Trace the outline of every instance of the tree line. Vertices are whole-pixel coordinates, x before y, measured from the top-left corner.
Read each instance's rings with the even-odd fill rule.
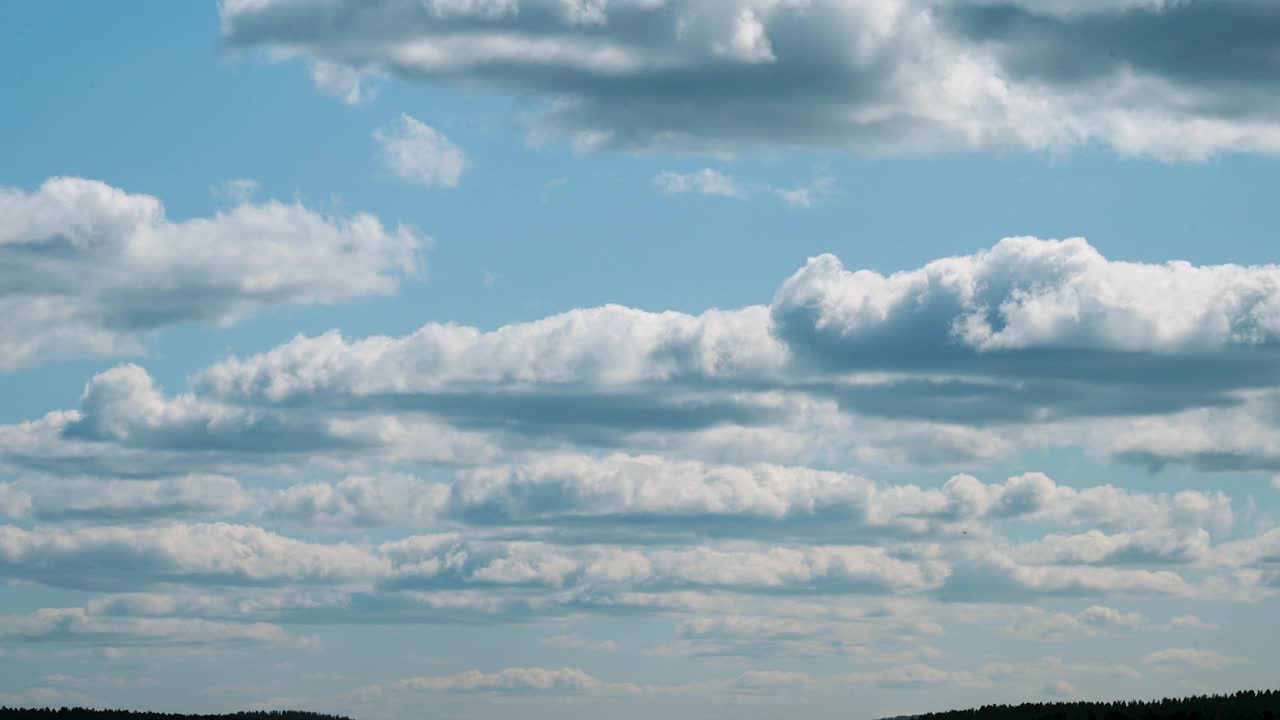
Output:
[[[1258,691],[1248,690],[1231,694],[1195,696],[1145,701],[1025,703],[1017,705],[987,705],[978,708],[931,713],[906,717],[912,720],[1280,720],[1280,691]]]

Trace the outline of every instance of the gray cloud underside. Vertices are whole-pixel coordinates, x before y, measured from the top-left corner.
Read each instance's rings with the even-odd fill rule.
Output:
[[[534,137],[567,136],[580,148],[659,148],[713,151],[756,146],[818,145],[884,154],[1003,147],[1046,149],[1098,142],[1123,153],[1197,159],[1221,151],[1275,152],[1280,146],[1272,79],[1280,59],[1280,12],[1264,0],[1170,3],[1047,3],[954,0],[766,1],[565,4],[542,0],[448,3],[273,0],[222,4],[223,39],[231,49],[261,48],[311,59],[327,78],[343,67],[357,90],[359,75],[391,73],[409,81],[481,86],[535,100]]]

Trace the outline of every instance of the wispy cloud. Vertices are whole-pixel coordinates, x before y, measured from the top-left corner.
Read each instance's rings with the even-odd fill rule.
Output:
[[[806,208],[813,207],[835,191],[835,178],[824,174],[818,176],[806,184],[789,188],[757,183],[746,183],[712,168],[706,168],[690,173],[679,173],[665,170],[654,177],[654,184],[666,195],[692,194],[739,199],[746,199],[763,195],[777,198],[792,208]]]

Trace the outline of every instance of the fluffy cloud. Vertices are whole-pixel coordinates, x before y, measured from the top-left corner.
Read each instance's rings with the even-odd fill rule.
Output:
[[[1045,596],[1080,597],[1111,597],[1118,598],[1143,595],[1189,597],[1197,593],[1197,588],[1178,572],[1171,569],[1150,569],[1140,566],[1121,567],[1031,562],[1021,560],[1018,548],[972,546],[959,549],[954,560],[953,571],[938,592],[938,596],[951,601],[996,602],[1017,602]]]
[[[0,363],[0,372],[49,358],[84,355],[103,356],[140,353],[142,332],[178,323],[195,322],[226,325],[275,305],[332,302],[363,295],[392,293],[402,277],[417,272],[417,252],[428,243],[424,236],[409,227],[388,228],[371,215],[359,213],[346,217],[329,217],[299,205],[272,201],[261,204],[240,203],[213,216],[174,222],[166,218],[161,201],[148,195],[131,194],[94,180],[54,177],[32,192],[13,188],[0,189]]]
[[[755,427],[769,428],[744,446],[794,441],[816,452],[828,436],[857,437],[855,453],[902,451],[921,464],[991,458],[1021,442],[1078,444],[1141,463],[1228,461],[1248,469],[1278,462],[1264,450],[1277,432],[1267,418],[1268,397],[1255,397],[1280,383],[1275,351],[1280,319],[1280,271],[1273,267],[1161,265],[1109,261],[1085,242],[1011,238],[975,255],[947,258],[888,277],[868,270],[848,271],[832,256],[816,257],[784,283],[770,305],[692,315],[643,312],[615,306],[580,310],[487,331],[432,323],[405,337],[347,340],[335,333],[294,340],[262,355],[231,359],[195,374],[193,389],[225,403],[252,405],[296,403],[383,412],[423,412],[466,427],[558,437],[580,444],[670,447],[673,432],[705,445],[719,441],[716,428],[728,425],[739,442]]]
[[[294,522],[302,526],[342,528],[372,526],[423,527],[440,518],[449,490],[446,484],[425,482],[409,475],[387,475],[375,477],[361,475],[348,477],[337,483],[301,483],[279,491],[261,494],[260,514],[268,518]]]
[[[1193,563],[1206,559],[1210,552],[1210,535],[1201,529],[1188,533],[1166,530],[1146,530],[1110,535],[1094,530],[1074,536],[1051,535],[1019,547],[1019,555],[1022,559],[1041,564],[1131,564],[1138,563],[1161,564],[1182,564]]]
[[[157,583],[178,582],[222,584],[327,583],[342,584],[362,582],[389,574],[390,563],[369,550],[348,544],[316,545],[285,537],[256,527],[218,523],[137,528],[122,527],[24,530],[13,526],[0,526],[0,573],[8,577],[33,580],[60,587],[124,590]]]
[[[690,314],[646,312],[618,306],[583,309],[489,330],[433,322],[406,336],[346,339],[336,332],[295,339],[261,354],[225,360],[193,374],[187,393],[165,396],[141,367],[121,365],[89,381],[79,409],[0,429],[5,464],[30,470],[77,474],[221,472],[285,457],[339,455],[354,463],[392,457],[425,462],[483,464],[512,451],[620,447],[718,462],[970,466],[1031,446],[1069,445],[1143,465],[1185,463],[1208,469],[1280,468],[1273,406],[1280,375],[1276,361],[1280,273],[1275,267],[1157,265],[1109,261],[1082,240],[1051,241],[1015,237],[974,255],[942,259],[892,276],[846,270],[831,256],[817,257],[783,284],[771,305]],[[1073,512],[1098,519],[1110,507],[1109,529],[1126,517],[1151,516],[1150,500],[1105,488],[1076,491],[1030,475],[1011,482],[1000,503],[1044,503],[1044,515]],[[1230,524],[1222,498],[1184,493],[1162,514]],[[970,501],[996,503],[982,491]]]
[[[134,477],[158,477],[196,471],[215,473],[264,468],[288,462],[322,462],[356,454],[363,463],[378,460],[383,450],[416,461],[451,463],[464,457],[473,463],[488,460],[494,451],[480,436],[429,420],[417,420],[407,426],[396,417],[377,414],[354,418],[278,409],[260,409],[233,405],[199,394],[167,395],[143,368],[128,363],[97,374],[86,383],[79,410],[51,412],[34,421],[0,426],[0,468],[68,476],[90,475]]]
[[[467,166],[467,159],[464,152],[439,131],[406,114],[401,114],[397,119],[375,131],[373,137],[380,147],[381,157],[386,169],[402,180],[427,187],[456,187]]]
[[[1267,3],[1245,0],[1204,3],[1100,2],[1091,3],[991,2],[967,0],[749,1],[707,5],[687,0],[664,2],[563,3],[547,0],[423,4],[406,0],[383,3],[238,0],[220,5],[224,42],[235,48],[267,48],[280,57],[303,56],[320,63],[330,77],[385,73],[416,82],[482,86],[543,101],[531,127],[534,138],[567,137],[579,148],[665,148],[722,151],[744,147],[818,145],[878,154],[1001,147],[1046,149],[1100,142],[1122,153],[1198,159],[1222,151],[1273,152],[1280,148],[1275,101],[1269,90],[1280,13]],[[1239,52],[1171,53],[1168,48],[1228,46]],[[343,22],[315,20],[318,7]],[[357,87],[351,79],[336,87]]]
[[[194,384],[202,391],[227,397],[281,401],[328,393],[371,395],[405,393],[441,393],[480,386],[591,388],[595,390],[652,382],[672,383],[755,377],[776,371],[786,359],[786,349],[769,332],[768,309],[758,306],[735,311],[709,311],[696,316],[673,312],[651,313],[618,306],[576,310],[531,322],[507,325],[489,332],[459,325],[431,323],[403,338],[375,337],[350,342],[334,332],[311,338],[301,337],[264,354],[222,362],[200,373]]]
[[[984,523],[1017,520],[1071,526],[1102,526],[1112,528],[1168,528],[1189,532],[1208,527],[1227,528],[1232,522],[1231,501],[1226,495],[1184,491],[1173,496],[1132,493],[1110,486],[1076,489],[1058,484],[1040,472],[1011,477],[1004,484],[986,484],[968,475],[957,475],[935,490],[912,485],[882,485],[854,475],[775,465],[730,466],[616,454],[606,456],[550,455],[519,465],[492,466],[459,470],[449,490],[448,511],[452,517],[477,524],[612,525],[625,521],[635,527],[684,528],[725,535],[766,533],[772,525],[793,538],[807,531],[825,535],[838,527],[843,534],[914,535],[959,535],[963,531],[978,531]]]
[[[1048,612],[1037,608],[1026,608],[1014,622],[1003,630],[1006,635],[1045,642],[1059,642],[1127,630],[1148,629],[1155,630],[1162,629],[1149,625],[1141,613],[1126,613],[1111,607],[1093,605],[1077,613]]]
[[[974,255],[939,259],[921,268],[885,276],[870,270],[847,271],[834,255],[817,256],[785,282],[774,301],[774,315],[783,336],[848,368],[908,359],[909,351],[923,351],[920,360],[936,362],[931,353],[943,353],[947,360],[1040,350],[1130,354],[1192,355],[1239,347],[1264,347],[1280,340],[1280,267],[1196,266],[1181,261],[1159,265],[1108,260],[1082,238],[1052,241],[1016,236]],[[883,352],[877,354],[875,345],[887,343]]]

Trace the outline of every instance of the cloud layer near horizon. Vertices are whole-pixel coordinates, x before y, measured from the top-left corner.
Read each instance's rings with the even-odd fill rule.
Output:
[[[732,658],[749,668],[725,679],[663,685],[604,679],[573,668],[489,668],[350,687],[334,702],[392,707],[423,694],[667,697],[678,694],[824,692],[840,686],[994,688],[1016,680],[1071,684],[1098,672],[1169,673],[1230,668],[1235,655],[1170,646],[1145,651],[1108,668],[1047,658],[1023,673],[998,665],[962,669],[943,648],[949,633],[976,628],[1009,641],[1053,646],[1077,637],[1172,635],[1185,645],[1221,626],[1184,608],[1256,602],[1276,593],[1278,533],[1253,517],[1251,490],[1136,490],[1097,480],[1024,471],[992,477],[981,468],[1041,448],[1082,449],[1103,460],[1232,469],[1276,468],[1276,342],[1280,334],[1280,268],[1113,262],[1084,241],[1020,238],[890,275],[847,267],[830,254],[812,258],[760,305],[690,314],[603,305],[488,330],[434,321],[402,337],[299,336],[265,352],[225,359],[191,373],[184,389],[165,390],[141,364],[122,364],[88,378],[78,406],[0,428],[0,577],[81,598],[75,603],[0,616],[0,636],[29,650],[81,644],[154,653],[196,646],[218,654],[244,647],[315,649],[328,626],[533,627],[558,652],[628,652],[625,642],[566,632],[566,625],[622,619],[665,624],[668,633],[629,650],[654,658]],[[833,675],[755,667],[762,658],[842,658],[862,669]],[[213,225],[260,211],[312,218],[304,208],[241,203]],[[171,230],[153,217],[144,234]],[[901,480],[905,468],[928,481]]]

